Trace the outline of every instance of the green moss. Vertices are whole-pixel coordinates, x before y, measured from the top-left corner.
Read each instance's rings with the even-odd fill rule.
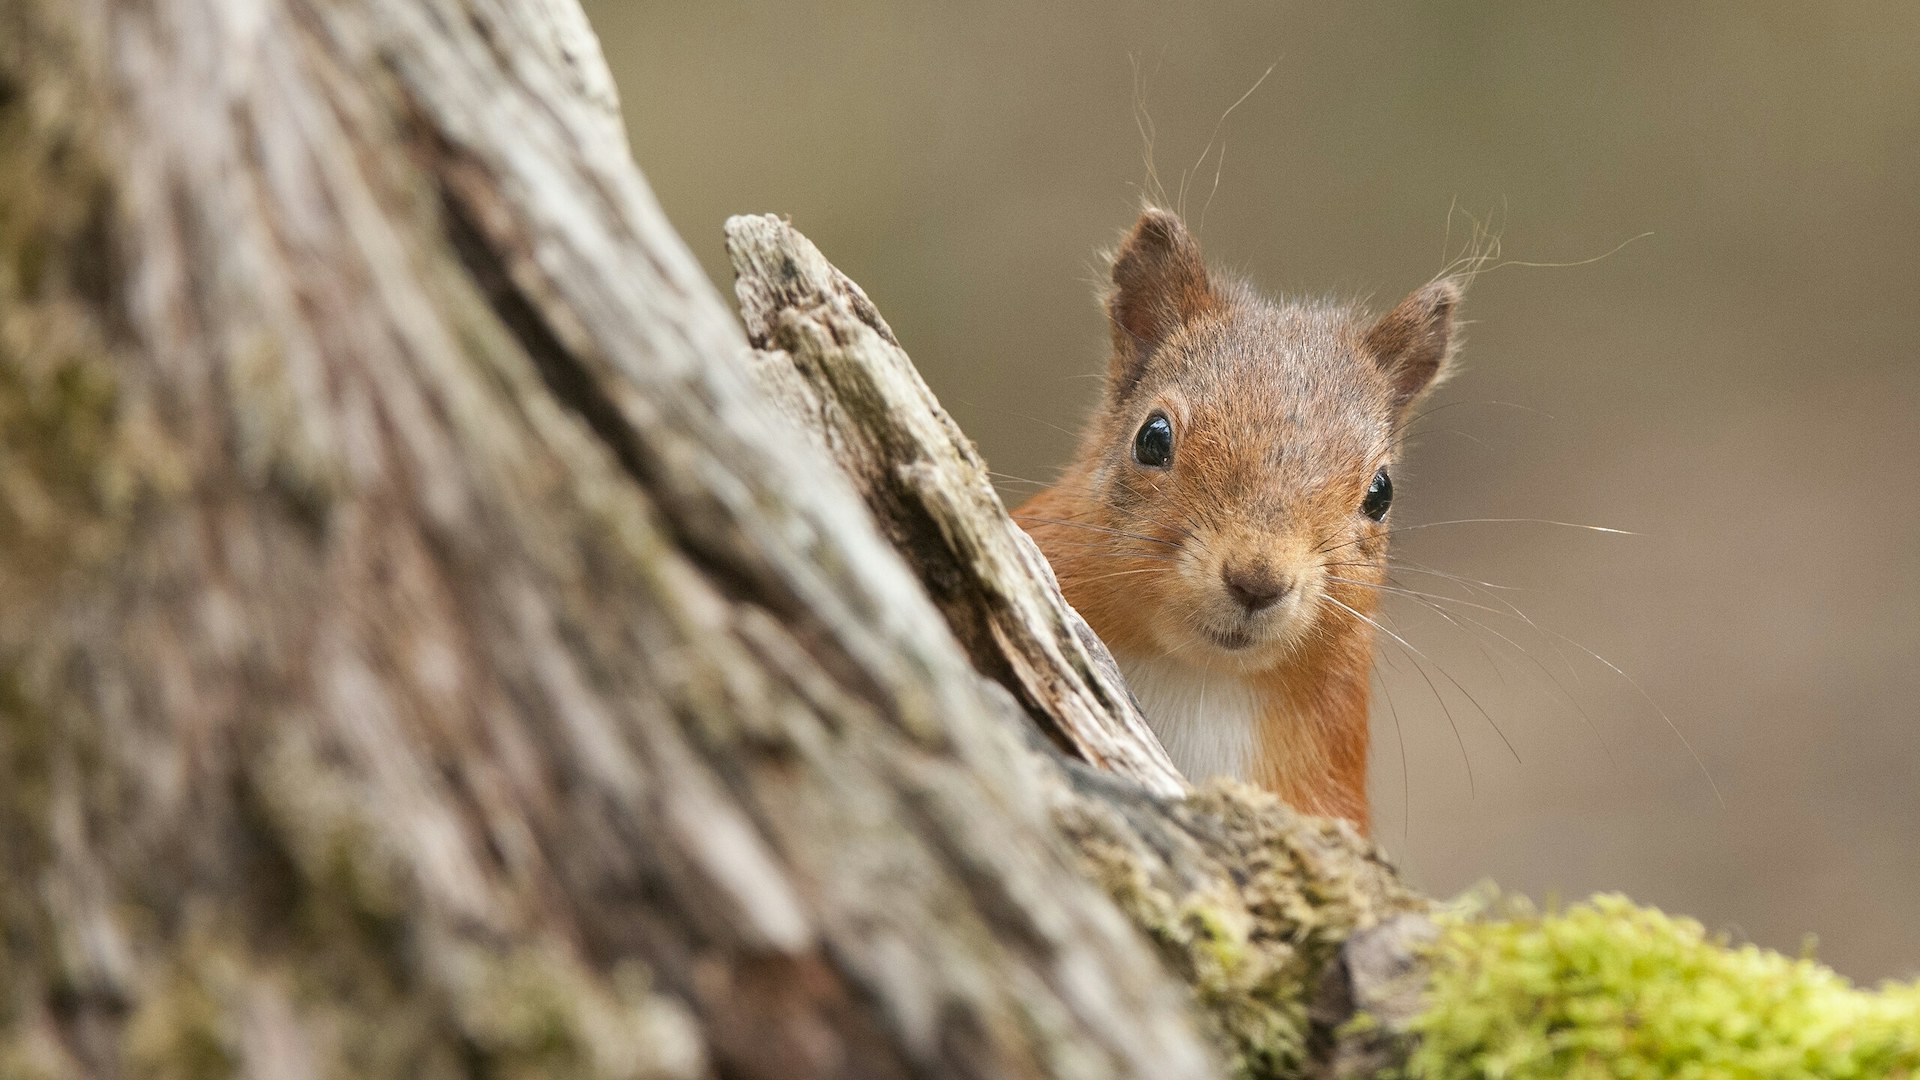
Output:
[[[67,81],[35,78],[32,63],[58,65],[65,49],[44,38],[0,53],[0,78],[23,88],[0,103],[0,557],[0,589],[31,594],[59,581],[63,571],[110,557],[124,545],[135,501],[170,471],[176,455],[150,424],[132,420],[110,345],[123,308],[119,258],[111,242],[117,217],[115,188],[96,154],[93,103]],[[24,596],[9,595],[9,608],[19,610]]]
[[[696,1074],[703,1066],[701,1043],[690,1019],[680,1007],[651,993],[645,974],[636,968],[606,978],[585,968],[559,948],[544,949],[528,947],[501,955],[471,951],[473,969],[455,995],[455,1013],[461,1033],[484,1058],[487,1075],[498,1080],[535,1080],[560,1076],[597,1080],[647,1080]]]
[[[0,430],[15,486],[31,483],[32,491],[13,491],[5,502],[10,530],[34,534],[53,531],[79,515],[101,515],[111,510],[113,493],[125,487],[112,476],[111,464],[116,436],[116,383],[103,359],[80,354],[35,357],[20,356],[0,370]]]
[[[1540,915],[1521,909],[1502,919],[1449,918],[1436,945],[1428,1008],[1411,1028],[1421,1039],[1407,1075],[1428,1080],[1586,1078],[1714,1078],[1718,1080],[1797,1080],[1920,1077],[1920,983],[1864,992],[1822,965],[1750,946],[1734,947],[1707,934],[1698,923],[1636,906],[1621,896],[1603,895],[1559,913]]]
[[[1426,905],[1396,883],[1389,869],[1347,824],[1297,814],[1269,794],[1231,781],[1214,781],[1170,810],[1209,861],[1235,870],[1233,886],[1196,889],[1169,870],[1160,853],[1142,850],[1137,837],[1111,820],[1112,811],[1087,801],[1060,810],[1061,823],[1073,838],[1092,878],[1102,884],[1190,985],[1234,1076],[1248,1080],[1297,1076],[1308,1060],[1308,1003],[1326,964],[1353,930]]]
[[[230,1020],[231,1005],[220,984],[232,982],[232,973],[224,970],[228,965],[203,942],[190,942],[182,951],[185,955],[160,986],[147,994],[127,1025],[124,1040],[127,1075],[138,1080],[214,1080],[235,1075],[237,1069],[236,1032]]]
[[[418,880],[352,777],[299,735],[262,749],[245,793],[248,823],[271,853],[250,877],[279,880],[261,902],[282,916],[271,938],[293,958],[285,981],[296,1010],[320,1029],[335,1032],[327,1076],[360,1080],[473,1076],[496,1080],[577,1077],[587,1080],[670,1080],[704,1073],[703,1049],[696,1024],[682,1007],[654,991],[638,963],[603,971],[584,962],[572,947],[527,928],[510,936],[491,933],[468,939],[450,931],[443,918],[424,918]]]

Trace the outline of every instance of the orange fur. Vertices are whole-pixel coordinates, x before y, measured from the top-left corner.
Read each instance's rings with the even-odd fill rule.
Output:
[[[1189,772],[1227,772],[1270,789],[1300,810],[1348,818],[1366,830],[1369,683],[1378,588],[1385,583],[1386,527],[1364,511],[1375,475],[1390,467],[1407,410],[1445,373],[1458,288],[1446,281],[1429,284],[1376,322],[1342,306],[1314,303],[1276,304],[1206,268],[1194,241],[1176,216],[1149,209],[1116,253],[1107,307],[1115,339],[1104,397],[1061,481],[1031,498],[1016,514],[1050,559],[1067,597],[1113,650],[1148,709],[1148,718]],[[1164,418],[1173,448],[1165,464],[1142,463],[1133,446],[1144,423]]]

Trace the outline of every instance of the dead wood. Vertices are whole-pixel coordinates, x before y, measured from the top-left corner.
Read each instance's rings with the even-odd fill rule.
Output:
[[[599,48],[573,0],[0,0],[0,1074],[44,1076],[1201,1077],[1224,1067],[1215,1046],[1291,1071],[1313,1050],[1307,1002],[1347,932],[1418,904],[1352,833],[1236,789],[1186,798],[1113,677],[977,474],[978,462],[920,387],[879,319],[838,284],[764,302],[757,337],[800,358],[838,333],[895,367],[890,382],[836,382],[812,437],[768,404],[747,338],[666,222],[630,157]],[[820,443],[868,441],[894,504],[876,501],[875,472],[849,483]]]

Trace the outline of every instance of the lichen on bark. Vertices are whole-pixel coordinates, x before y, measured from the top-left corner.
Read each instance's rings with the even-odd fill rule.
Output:
[[[125,408],[112,348],[113,326],[98,318],[100,305],[115,303],[120,262],[113,245],[121,221],[99,140],[100,107],[86,79],[52,82],[37,77],[45,65],[77,62],[67,42],[44,25],[15,12],[0,20],[0,552],[0,592],[10,604],[37,601],[70,569],[98,563],[115,553],[131,524],[134,500],[157,489],[178,491],[179,479],[164,441]]]
[[[1204,1017],[1235,1077],[1257,1080],[1301,1076],[1326,1052],[1312,1010],[1328,968],[1354,933],[1396,916],[1427,911],[1432,905],[1400,884],[1388,863],[1344,822],[1298,814],[1270,794],[1233,781],[1220,779],[1164,807],[1166,824],[1153,825],[1108,803],[1085,799],[1065,801],[1055,812],[1089,873],[1158,946],[1164,958],[1192,988]]]

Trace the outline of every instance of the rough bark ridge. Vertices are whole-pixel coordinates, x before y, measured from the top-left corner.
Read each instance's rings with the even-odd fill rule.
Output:
[[[1029,641],[975,610],[961,638],[997,642],[1019,703],[980,675],[843,477],[752,386],[746,339],[673,234],[631,163],[599,51],[573,0],[0,0],[0,1074],[55,1076],[1211,1076],[1206,1031],[1276,1048],[1271,1065],[1293,1069],[1308,1048],[1302,996],[1348,927],[1411,903],[1350,835],[1235,791],[1170,802],[1125,781],[1076,772],[1022,740],[1032,713],[1066,746],[1166,789],[1151,752],[1126,752],[1124,698],[1080,657],[1050,676],[1032,658],[1062,647],[1057,622]],[[1152,932],[1212,1010],[1203,1010],[1107,896]]]
[[[737,270],[736,289],[750,338],[759,351],[754,369],[769,397],[853,479],[885,533],[928,589],[979,670],[992,673],[1022,700],[1049,733],[1076,758],[1119,773],[1162,795],[1182,795],[1187,785],[1141,716],[1108,650],[1061,595],[1044,555],[1003,509],[979,454],[934,398],[891,331],[859,286],[831,266],[810,242],[775,217],[736,217],[727,223],[728,246]]]

